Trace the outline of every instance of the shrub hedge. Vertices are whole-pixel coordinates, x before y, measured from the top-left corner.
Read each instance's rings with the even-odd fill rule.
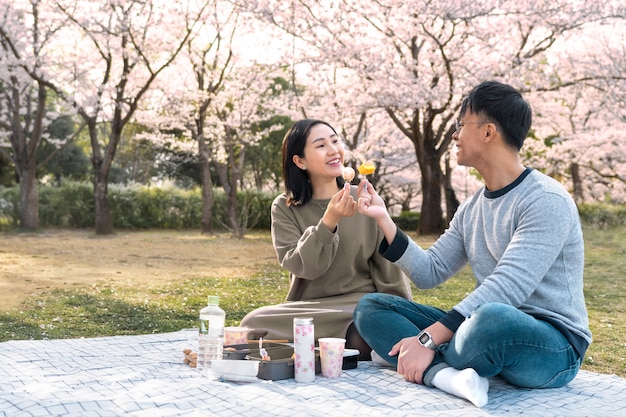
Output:
[[[173,229],[189,229],[200,228],[202,203],[200,188],[190,190],[171,187],[121,186],[112,184],[109,188],[109,205],[115,228],[134,229],[162,228]],[[39,191],[40,227],[85,228],[95,227],[93,186],[88,183],[66,182],[59,186],[40,186]],[[269,209],[274,196],[268,193],[245,191],[238,194],[239,218],[248,229],[270,229]],[[20,187],[0,188],[0,225],[5,228],[16,228],[19,223]],[[227,230],[226,196],[222,189],[214,189],[213,222],[215,228]]]
[[[135,185],[129,186],[110,185],[109,190],[109,202],[115,228],[134,229],[162,228],[171,229],[200,229],[202,200],[199,187],[191,190],[172,187],[151,187]],[[80,182],[65,182],[59,186],[42,185],[39,189],[40,205],[40,227],[89,228],[94,226],[94,210],[93,187],[90,183]],[[275,195],[268,193],[252,191],[243,191],[238,194],[239,218],[246,229],[270,229],[270,206]],[[600,228],[626,226],[626,206],[595,203],[579,205],[582,223]],[[15,228],[19,225],[19,208],[20,194],[19,187],[0,187],[0,229]],[[214,189],[213,223],[215,230],[229,230],[226,212],[226,196],[222,189]],[[408,231],[416,231],[420,213],[404,212],[393,218],[401,229]]]
[[[593,204],[585,203],[578,206],[582,222],[587,225],[594,226],[600,229],[626,226],[626,205],[622,204],[616,205],[617,204],[595,203]]]

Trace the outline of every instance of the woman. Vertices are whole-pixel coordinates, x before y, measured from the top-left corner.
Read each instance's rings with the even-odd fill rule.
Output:
[[[293,317],[314,317],[315,337],[346,337],[346,347],[360,350],[360,360],[369,359],[370,348],[357,333],[352,322],[353,311],[360,298],[367,293],[380,292],[398,295],[410,300],[411,294],[408,278],[398,268],[378,254],[377,248],[384,237],[374,220],[357,213],[356,196],[363,186],[353,187],[343,181],[344,151],[341,141],[336,132],[327,122],[305,119],[294,124],[284,138],[282,146],[283,172],[285,193],[274,199],[271,210],[271,226],[272,238],[279,262],[290,274],[290,284],[286,303],[258,308],[242,319],[241,325],[253,329],[252,334],[273,339],[293,339]]]

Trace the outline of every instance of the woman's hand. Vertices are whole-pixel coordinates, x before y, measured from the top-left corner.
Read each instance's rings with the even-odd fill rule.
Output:
[[[334,231],[336,228],[341,218],[353,216],[357,211],[357,203],[351,195],[350,183],[346,183],[343,188],[332,197],[329,203],[322,219],[323,223],[327,226],[329,230]]]

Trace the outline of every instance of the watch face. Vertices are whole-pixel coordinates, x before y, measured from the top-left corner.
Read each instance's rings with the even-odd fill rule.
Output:
[[[425,333],[421,335],[420,334],[419,341],[421,344],[425,344],[430,341],[430,336],[426,333]]]

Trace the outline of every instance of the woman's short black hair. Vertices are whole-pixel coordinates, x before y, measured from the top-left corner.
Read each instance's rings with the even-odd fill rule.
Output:
[[[522,147],[532,122],[532,110],[530,106],[516,89],[508,85],[495,81],[486,81],[473,88],[463,101],[460,112],[461,117],[469,110],[473,114],[482,115],[495,124],[502,135],[506,143],[518,150]]]

